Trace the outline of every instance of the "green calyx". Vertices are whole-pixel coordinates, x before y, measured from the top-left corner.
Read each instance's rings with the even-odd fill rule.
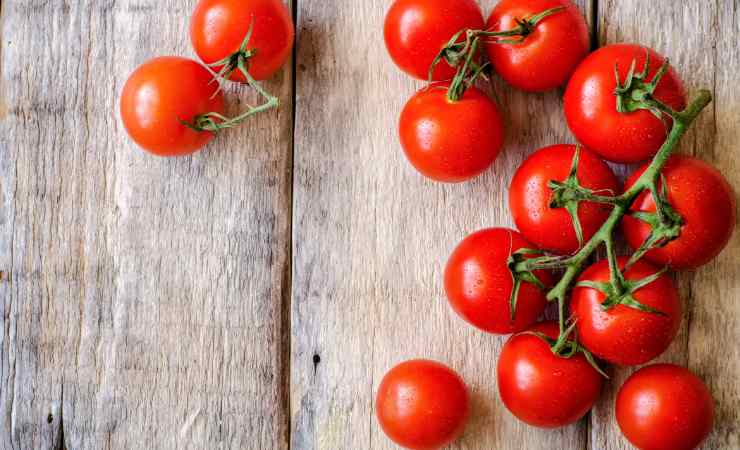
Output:
[[[629,113],[641,110],[648,110],[658,118],[662,120],[664,114],[671,116],[677,114],[671,108],[654,98],[654,93],[660,81],[667,71],[669,67],[669,60],[666,59],[651,81],[647,79],[650,65],[650,55],[649,50],[645,49],[646,56],[644,68],[639,72],[636,72],[637,61],[633,59],[629,70],[625,79],[624,83],[621,82],[617,65],[615,63],[614,70],[616,81],[616,87],[614,93],[616,97],[616,108],[619,113]]]
[[[512,253],[506,262],[512,277],[513,284],[509,302],[510,306],[510,317],[511,321],[515,320],[516,309],[518,296],[522,283],[526,282],[534,285],[543,291],[546,287],[536,276],[530,268],[522,268],[521,264],[526,260],[527,255],[541,254],[542,251],[530,249],[520,249]]]
[[[657,280],[666,272],[666,268],[654,274],[639,280],[633,281],[624,279],[620,272],[618,279],[613,279],[608,282],[580,281],[575,286],[595,289],[605,294],[605,299],[600,306],[604,311],[608,311],[618,305],[622,305],[648,313],[664,316],[668,315],[663,312],[637,301],[634,295],[637,291]]]
[[[556,339],[551,338],[543,333],[530,331],[524,333],[534,335],[547,343],[553,353],[559,357],[569,359],[580,353],[584,355],[589,364],[601,375],[605,378],[609,379],[609,377],[600,367],[591,353],[577,342],[575,339],[569,339],[574,330],[576,324],[574,320],[565,331],[560,333],[559,337]]]

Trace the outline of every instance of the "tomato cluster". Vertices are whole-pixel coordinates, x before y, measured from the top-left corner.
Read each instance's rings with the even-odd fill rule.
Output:
[[[277,107],[279,101],[263,89],[257,81],[269,78],[285,63],[293,48],[294,28],[290,12],[281,0],[200,0],[192,15],[190,25],[191,42],[196,53],[206,66],[187,58],[170,56],[151,59],[140,66],[129,77],[121,93],[120,108],[122,121],[130,137],[143,149],[157,156],[181,156],[193,153],[210,142],[218,131],[233,127],[252,115]],[[224,99],[220,84],[223,79],[247,83],[256,89],[265,99],[265,103],[249,109],[237,117],[229,118],[225,116]]]
[[[444,289],[452,309],[467,322],[486,333],[513,334],[504,345],[498,358],[497,379],[501,401],[517,418],[533,426],[549,428],[565,426],[582,418],[596,402],[606,375],[598,362],[626,366],[644,365],[662,354],[674,339],[681,323],[682,303],[667,270],[694,269],[709,262],[723,250],[735,229],[736,200],[730,186],[718,171],[695,157],[671,155],[677,143],[712,96],[704,90],[689,104],[682,82],[663,56],[645,47],[629,44],[610,44],[589,54],[589,36],[584,17],[569,0],[501,0],[484,24],[482,12],[473,0],[395,0],[386,15],[384,38],[392,60],[407,74],[430,82],[410,99],[401,113],[399,134],[402,147],[411,164],[426,177],[440,182],[462,182],[489,168],[504,146],[503,118],[495,103],[474,84],[494,72],[514,88],[535,93],[564,86],[564,114],[578,145],[555,144],[533,152],[516,171],[509,188],[509,206],[518,231],[502,228],[481,229],[465,238],[450,255],[444,274]],[[626,438],[641,449],[691,449],[699,445],[712,429],[713,403],[706,386],[686,369],[670,365],[652,365],[639,370],[621,387],[616,404],[616,419]],[[469,407],[460,378],[439,363],[411,361],[391,370],[382,381],[376,410],[383,429],[396,443],[411,449],[436,449],[462,434]],[[605,160],[620,163],[647,162],[630,176],[623,187]],[[617,256],[614,231],[621,230],[634,254]],[[557,302],[559,320],[539,322],[548,302]],[[608,257],[594,263],[591,256],[603,245]]]

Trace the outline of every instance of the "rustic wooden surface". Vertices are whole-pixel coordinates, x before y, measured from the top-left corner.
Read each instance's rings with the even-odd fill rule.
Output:
[[[536,96],[513,91],[496,79],[491,88],[507,118],[507,148],[489,172],[473,182],[453,186],[428,183],[406,163],[397,141],[396,120],[404,101],[420,86],[393,67],[382,43],[382,20],[389,0],[297,1],[297,59],[268,85],[282,100],[281,111],[256,118],[249,126],[223,135],[203,153],[175,161],[142,155],[126,137],[117,115],[117,96],[128,73],[138,64],[157,54],[191,54],[186,22],[195,0],[106,0],[100,1],[0,0],[0,423],[0,449],[319,449],[393,449],[373,418],[373,395],[383,374],[396,363],[412,357],[435,358],[456,368],[470,384],[474,400],[473,422],[455,449],[629,449],[612,420],[613,396],[630,371],[618,370],[591,417],[561,431],[542,431],[521,425],[501,406],[495,386],[495,359],[504,340],[472,330],[449,310],[440,287],[443,264],[453,247],[468,233],[487,226],[512,226],[504,194],[515,168],[535,147],[573,140],[564,123],[559,92]],[[669,56],[689,88],[710,87],[717,96],[681,148],[718,166],[740,192],[740,97],[739,0],[677,2],[670,0],[581,0],[599,43],[638,41]],[[718,260],[693,274],[678,275],[686,310],[682,333],[663,359],[687,365],[707,381],[718,405],[717,425],[705,449],[740,449],[739,390],[740,232]],[[248,91],[230,87],[232,112],[251,96]],[[497,1],[482,1],[486,15]]]

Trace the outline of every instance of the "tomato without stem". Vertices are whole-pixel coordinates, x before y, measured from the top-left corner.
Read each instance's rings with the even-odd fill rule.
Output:
[[[573,220],[565,205],[553,205],[553,190],[549,185],[550,181],[564,182],[569,176],[576,149],[575,145],[554,145],[536,151],[522,164],[513,177],[509,192],[509,204],[514,221],[524,236],[540,248],[561,254],[570,254],[578,250],[580,246]],[[609,166],[587,149],[580,147],[576,177],[579,185],[600,195],[616,195],[619,189],[617,180]],[[581,227],[584,242],[589,240],[599,229],[609,216],[612,206],[606,204],[580,200],[577,204],[577,214]]]
[[[451,306],[462,318],[478,328],[489,333],[506,334],[522,331],[534,323],[542,313],[546,305],[545,293],[535,285],[527,282],[522,283],[517,297],[514,321],[511,320],[510,300],[514,281],[507,264],[512,253],[523,248],[534,249],[535,247],[515,231],[502,228],[492,228],[476,232],[464,239],[453,252],[446,265],[444,280],[446,293]],[[550,284],[551,278],[549,272],[539,271],[535,275],[546,285]]]
[[[677,334],[681,320],[681,303],[676,289],[670,277],[664,274],[654,281],[631,294],[635,301],[664,314],[644,311],[624,304],[618,304],[607,310],[603,308],[606,296],[603,292],[591,287],[576,287],[573,291],[571,301],[571,313],[575,319],[580,343],[595,355],[609,362],[623,366],[644,364],[663,353],[668,347]],[[602,260],[588,268],[580,277],[579,282],[586,281],[605,283],[610,282],[610,272],[607,260]],[[646,262],[638,261],[622,274],[627,281],[639,281],[656,274],[659,270]],[[618,258],[619,268],[623,269],[628,258]]]
[[[446,446],[462,434],[469,415],[469,396],[464,382],[454,371],[442,364],[426,360],[412,360],[400,364],[389,371],[382,380],[377,394],[376,411],[379,422],[384,432],[396,443],[407,448],[417,450],[433,450]]]
[[[248,59],[247,68],[250,75],[257,80],[263,80],[269,78],[281,68],[291,54],[295,32],[290,11],[281,0],[199,0],[191,17],[190,30],[191,40],[195,51],[204,63],[212,64],[229,57],[238,52],[250,28],[253,27],[251,37],[248,42],[246,48],[255,52]],[[231,80],[245,82],[246,78],[240,71],[236,70],[231,73]],[[214,67],[214,71],[219,71],[221,67]]]
[[[698,447],[711,431],[713,425],[714,407],[710,392],[701,380],[685,368],[669,364],[657,364],[640,369],[628,378],[618,393],[616,401],[616,418],[622,432],[633,445],[642,450],[690,450]]]
[[[180,156],[192,153],[200,149],[213,139],[214,134],[210,132],[193,130],[184,125],[181,121],[192,122],[196,116],[209,112],[224,113],[224,101],[221,93],[214,94],[217,86],[211,84],[212,76],[205,67],[189,59],[178,57],[159,57],[146,62],[134,71],[125,84],[121,95],[120,110],[123,123],[130,137],[143,149],[160,156]]]
[[[424,175],[434,180],[445,182],[461,182],[477,176],[488,168],[496,158],[502,148],[504,137],[503,122],[495,103],[482,92],[474,87],[468,88],[460,100],[454,101],[448,99],[447,95],[448,83],[436,83],[417,92],[408,102],[401,113],[399,126],[401,143],[407,157],[414,167]]]
[[[479,5],[473,0],[395,0],[389,10],[385,18],[384,33],[386,47],[393,60],[404,72],[418,79],[426,80],[433,60],[449,40],[458,32],[464,29],[481,30],[485,25]],[[443,61],[434,68],[433,81],[450,80],[457,71]]]
[[[648,52],[650,57],[647,79],[652,81],[665,59],[652,50],[633,44],[614,44],[603,47],[592,53],[580,64],[570,79],[564,97],[565,114],[570,129],[581,143],[610,161],[625,163],[641,162],[654,155],[666,139],[671,120],[665,122],[646,109],[632,112],[618,112],[617,108],[615,64],[619,72],[620,83],[625,81],[632,62],[636,61],[635,72],[643,70]],[[671,67],[658,82],[653,97],[675,110],[683,110],[686,106],[686,96],[682,83]]]
[[[591,366],[581,352],[567,359],[557,356],[551,350],[547,342],[535,335],[525,332],[513,336],[506,342],[500,354],[497,368],[499,394],[506,407],[518,418],[524,422],[537,427],[550,428],[560,427],[576,422],[590,410],[599,396],[603,381],[601,375]],[[533,326],[529,331],[542,333],[555,340],[559,333],[557,322],[545,322]]]
[[[676,155],[670,158],[661,173],[667,188],[667,200],[683,220],[678,238],[661,247],[649,251],[644,257],[657,264],[668,265],[678,270],[693,269],[703,265],[715,258],[729,242],[735,227],[736,219],[736,200],[732,188],[719,171],[701,160],[692,157]],[[632,248],[637,249],[650,235],[651,225],[628,215],[623,219],[623,229],[627,242]],[[655,201],[649,192],[643,192],[632,205],[632,211],[652,213],[656,211]],[[628,178],[626,185],[627,190],[639,178],[647,166],[638,170]]]
[[[487,22],[487,30],[495,32],[513,30],[519,25],[516,21],[529,18],[552,8],[564,7],[565,9],[543,19],[525,36],[521,36],[523,42],[512,44],[495,43],[503,39],[517,39],[508,37],[488,40],[486,47],[489,58],[496,71],[507,83],[522,90],[535,92],[551,90],[565,84],[581,60],[588,54],[590,46],[589,31],[583,16],[575,5],[569,0],[501,0],[493,10]]]

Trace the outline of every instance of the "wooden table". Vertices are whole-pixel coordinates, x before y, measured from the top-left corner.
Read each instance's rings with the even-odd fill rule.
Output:
[[[293,6],[298,16],[296,61],[267,85],[281,96],[282,108],[222,135],[204,152],[182,159],[158,159],[139,152],[126,136],[118,117],[118,94],[131,69],[155,54],[192,54],[186,27],[195,0],[0,0],[0,449],[391,449],[373,417],[373,395],[383,374],[398,361],[414,357],[436,358],[459,370],[472,388],[475,414],[465,436],[453,449],[627,449],[612,417],[614,394],[630,370],[617,370],[593,413],[576,425],[557,431],[542,431],[519,424],[500,404],[495,383],[495,362],[504,339],[482,334],[463,324],[445,303],[440,280],[443,264],[458,240],[481,227],[512,224],[504,196],[514,168],[538,146],[574,140],[564,124],[559,91],[539,96],[515,92],[496,79],[493,88],[508,120],[507,150],[483,177],[460,185],[433,184],[419,176],[402,157],[395,126],[402,105],[419,85],[400,73],[389,60],[382,39],[382,21],[390,0],[298,0]],[[580,0],[598,43],[629,41],[650,45],[670,58],[690,89],[711,88],[716,98],[681,147],[720,168],[740,192],[740,0]],[[706,380],[717,402],[717,425],[705,449],[740,449],[740,346],[740,232],[719,258],[695,273],[677,275],[686,309],[681,333],[663,359],[688,366]],[[255,97],[248,89],[229,87],[231,113]],[[482,5],[487,14],[496,0],[485,0]]]

